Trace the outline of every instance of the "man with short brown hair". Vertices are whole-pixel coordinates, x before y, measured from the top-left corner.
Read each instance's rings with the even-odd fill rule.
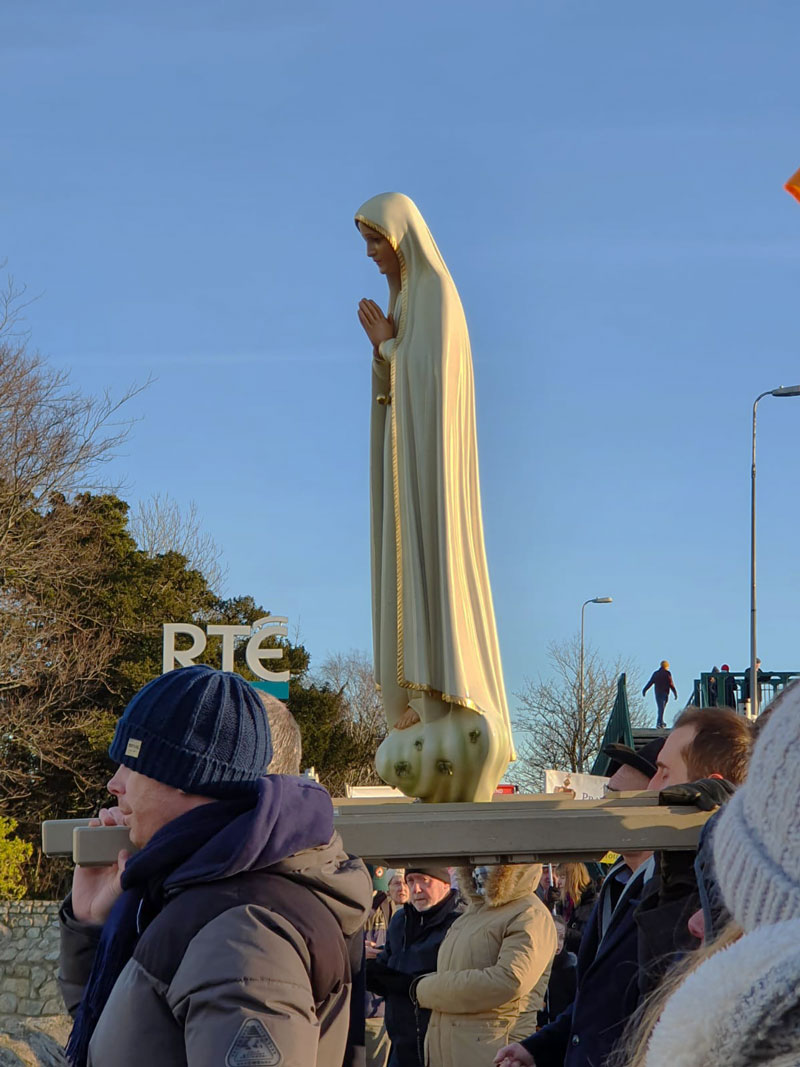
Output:
[[[649,786],[661,792],[660,803],[689,803],[710,810],[721,805],[745,779],[753,741],[752,727],[746,718],[729,709],[689,707],[683,711],[666,741],[657,760],[657,772]],[[643,993],[649,993],[660,980],[670,963],[697,944],[687,926],[689,918],[700,908],[700,896],[695,869],[695,852],[658,852],[655,876],[650,880],[636,914],[639,941],[640,985]]]
[[[500,1048],[493,1063],[498,1067],[587,1067],[605,1062],[640,997],[653,989],[674,957],[692,947],[686,923],[700,903],[693,867],[694,853],[657,853],[654,861],[638,867],[625,895],[611,913],[607,929],[603,929],[603,901],[611,887],[607,879],[592,917],[584,930],[578,965],[578,992],[571,1008],[525,1041]],[[683,791],[682,803],[699,803],[708,810],[724,801],[744,779],[752,741],[750,723],[730,710],[688,708],[682,713],[660,750],[651,756],[656,768],[648,789]],[[642,754],[627,752],[622,770],[629,778],[632,768],[639,768]],[[620,770],[610,780],[608,790],[637,787],[618,781]],[[600,1001],[610,991],[615,993],[613,1005]],[[595,1016],[599,1006],[603,1025],[597,1026]],[[679,801],[666,795],[662,799],[671,804]],[[625,993],[615,995],[621,980]],[[648,853],[633,854],[646,858]]]
[[[714,776],[723,778],[735,785],[739,785],[745,780],[752,744],[752,730],[748,720],[729,709],[691,707],[684,710],[676,721],[657,759],[657,772],[650,784],[651,789],[661,790],[675,784],[691,782]]]

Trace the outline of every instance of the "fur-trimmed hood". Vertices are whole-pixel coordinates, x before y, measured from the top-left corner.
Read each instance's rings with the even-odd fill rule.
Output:
[[[439,949],[435,973],[422,975],[414,989],[419,1007],[433,1010],[427,1037],[427,1062],[442,1067],[486,1067],[499,1048],[534,1031],[536,1024],[536,1011],[542,1008],[557,941],[553,918],[535,892],[541,873],[540,865],[499,865],[489,868],[486,899],[474,892],[470,868],[458,869],[457,876],[470,902],[465,912],[454,921]]]
[[[533,894],[539,885],[542,873],[542,864],[522,864],[518,865],[496,865],[487,867],[486,890],[485,898],[475,891],[472,875],[473,867],[456,867],[456,878],[461,896],[472,906],[498,907],[511,901]]]

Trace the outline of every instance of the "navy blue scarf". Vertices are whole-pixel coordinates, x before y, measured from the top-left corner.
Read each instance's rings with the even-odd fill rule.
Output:
[[[126,865],[121,881],[123,892],[116,902],[104,926],[90,975],[66,1049],[67,1056],[74,1067],[86,1067],[89,1043],[95,1028],[116,981],[132,955],[140,934],[164,905],[164,884],[167,878],[236,817],[254,806],[254,798],[252,794],[197,807],[160,829],[143,850],[133,855]]]

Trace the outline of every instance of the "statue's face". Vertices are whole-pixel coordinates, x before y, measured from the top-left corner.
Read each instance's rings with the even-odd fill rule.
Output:
[[[381,273],[385,275],[400,275],[400,265],[398,257],[388,240],[376,231],[359,221],[358,227],[365,241],[367,256],[373,260]]]

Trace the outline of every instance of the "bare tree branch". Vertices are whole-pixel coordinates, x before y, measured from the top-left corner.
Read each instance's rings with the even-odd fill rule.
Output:
[[[323,663],[318,673],[319,684],[326,685],[341,695],[346,713],[348,733],[352,739],[354,751],[364,754],[358,766],[351,767],[348,777],[348,785],[366,785],[381,782],[374,769],[374,755],[386,734],[386,723],[382,700],[375,684],[371,660],[365,651],[352,650],[346,653],[332,653]]]
[[[222,563],[222,550],[209,534],[203,531],[196,503],[191,500],[185,510],[167,494],[156,494],[147,500],[140,502],[129,520],[129,529],[140,548],[152,557],[172,551],[182,554],[191,567],[199,571],[203,575],[212,591],[219,595],[227,578],[227,568]]]
[[[99,616],[104,602],[108,567],[101,540],[104,500],[89,497],[89,490],[104,490],[104,466],[127,436],[132,421],[121,417],[125,403],[142,390],[133,386],[120,398],[86,396],[71,385],[68,375],[47,365],[39,355],[27,351],[28,334],[21,329],[26,302],[24,289],[9,278],[0,289],[0,800],[5,804],[26,799],[33,812],[38,790],[48,768],[54,768],[80,790],[97,789],[83,769],[91,764],[88,738],[95,734],[101,743],[107,714],[93,709],[120,642]]]
[[[9,274],[0,289],[0,336],[6,339],[27,340],[29,334],[28,330],[17,329],[18,323],[24,319],[24,311],[39,298],[27,296],[27,286],[17,284],[13,276]],[[5,259],[0,264],[0,271],[5,270],[7,263]]]
[[[514,727],[521,740],[517,761],[509,775],[524,788],[537,792],[543,790],[545,769],[577,770],[580,737],[579,722],[580,683],[579,679],[580,639],[577,635],[571,639],[550,644],[547,654],[553,671],[549,676],[526,681],[524,687],[515,694],[518,704]],[[614,663],[604,663],[595,650],[585,645],[584,666],[584,720],[583,743],[584,765],[590,767],[598,751],[617,692],[617,681],[621,673],[627,673],[629,708],[633,726],[646,726],[650,718],[640,694],[640,684],[635,666],[619,657]]]

